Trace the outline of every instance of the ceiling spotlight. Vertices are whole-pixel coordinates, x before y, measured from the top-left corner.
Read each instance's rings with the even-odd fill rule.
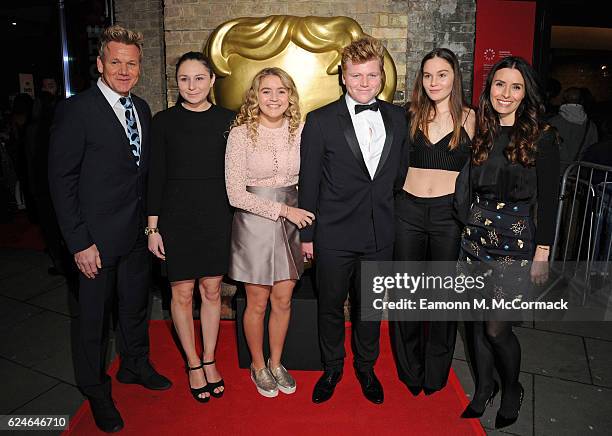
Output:
[[[11,24],[14,26],[18,25],[17,24],[17,22],[12,22]]]
[[[601,70],[607,70],[608,66],[606,65],[602,65],[601,68]]]

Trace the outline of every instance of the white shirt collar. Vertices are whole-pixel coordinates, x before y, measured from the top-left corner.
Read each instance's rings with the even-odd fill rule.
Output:
[[[116,92],[112,89],[105,83],[104,83],[100,77],[97,82],[97,85],[112,108],[116,105],[119,100],[123,96]],[[130,93],[127,97],[131,97]]]
[[[355,105],[360,104],[351,97],[348,92],[345,95],[345,99],[349,112],[352,116],[355,116]],[[375,102],[377,100],[374,98],[367,103],[365,104],[370,104]]]

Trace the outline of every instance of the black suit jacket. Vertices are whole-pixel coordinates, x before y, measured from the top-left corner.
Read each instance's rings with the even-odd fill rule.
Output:
[[[344,96],[338,100],[308,114],[301,138],[301,166],[299,180],[299,207],[314,212],[316,216],[315,223],[301,231],[302,242],[314,241],[315,245],[323,248],[354,251],[361,251],[368,248],[368,239],[373,231],[377,250],[387,247],[393,243],[393,186],[397,175],[402,150],[407,134],[407,123],[403,108],[379,100],[380,109],[386,131],[386,138],[381,157],[374,178],[370,177],[363,158]]]
[[[136,164],[131,152],[125,129],[97,85],[59,104],[51,131],[49,158],[49,177],[50,189],[59,224],[68,247],[73,254],[95,243],[102,256],[120,256],[128,253],[134,245],[139,232],[143,231],[145,223],[145,210],[144,200],[150,148],[150,138],[149,129],[151,118],[150,108],[144,100],[132,95],[141,127],[141,154],[140,165]]]

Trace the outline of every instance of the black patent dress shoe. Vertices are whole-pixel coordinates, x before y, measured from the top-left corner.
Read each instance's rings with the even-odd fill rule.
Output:
[[[117,373],[116,378],[119,382],[126,384],[138,384],[148,389],[155,390],[167,390],[172,386],[172,382],[168,378],[158,373],[148,362],[137,372],[122,366]]]
[[[111,397],[97,398],[89,397],[90,407],[97,427],[102,431],[108,433],[112,433],[120,431],[124,427],[124,423]]]
[[[343,373],[341,369],[339,370],[328,369],[324,373],[320,378],[315,385],[312,396],[312,401],[315,403],[321,403],[330,399],[334,393],[335,387],[340,381]]]
[[[373,369],[365,371],[356,370],[357,378],[361,386],[364,396],[370,401],[375,404],[382,404],[384,400],[384,394],[382,386],[380,382],[376,376]]]

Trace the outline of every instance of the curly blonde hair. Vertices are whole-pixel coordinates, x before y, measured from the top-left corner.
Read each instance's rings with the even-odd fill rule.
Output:
[[[250,88],[246,91],[243,103],[231,127],[232,128],[245,124],[247,128],[247,135],[254,145],[257,140],[257,129],[259,122],[260,109],[259,108],[258,93],[262,79],[268,76],[274,76],[278,77],[283,85],[288,91],[288,101],[289,105],[284,115],[289,121],[288,129],[290,142],[294,140],[298,131],[301,117],[299,105],[299,98],[296,86],[290,75],[280,68],[273,67],[263,69],[256,74],[252,81]]]

